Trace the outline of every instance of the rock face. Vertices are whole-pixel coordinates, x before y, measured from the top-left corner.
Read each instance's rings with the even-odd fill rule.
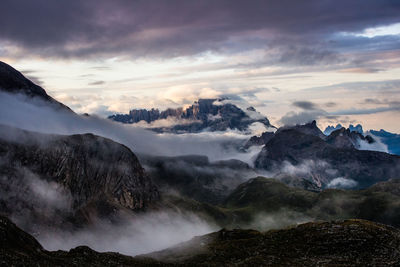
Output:
[[[159,198],[157,189],[144,171],[135,155],[126,147],[111,140],[90,134],[65,136],[40,134],[21,130],[1,125],[0,150],[0,209],[2,213],[24,218],[30,214],[40,222],[47,221],[51,223],[55,216],[65,213],[65,217],[79,213],[88,221],[92,210],[98,215],[112,213],[119,209],[138,210],[144,209]]]
[[[145,110],[147,109],[130,110],[129,114],[118,114],[110,116],[109,119],[124,123],[136,123],[140,121],[144,121],[148,123],[155,122],[162,119],[173,118],[178,120],[176,124],[171,126],[150,128],[158,132],[172,132],[177,133],[198,132],[207,129],[211,131],[224,131],[228,129],[237,129],[243,131],[248,129],[248,126],[255,122],[259,122],[263,124],[267,127],[272,127],[266,117],[264,117],[253,108],[247,109],[245,112],[233,104],[221,102],[225,99],[200,99],[188,108],[184,109],[180,108],[174,109],[169,109],[160,112],[158,109]]]
[[[295,129],[284,129],[277,132],[262,149],[255,162],[256,167],[271,171],[282,169],[284,162],[294,166],[293,170],[296,171],[296,165],[303,176],[321,187],[325,187],[334,179],[339,178],[350,179],[356,181],[356,188],[362,188],[367,187],[377,182],[397,178],[400,170],[400,157],[381,152],[357,150],[351,147],[339,147],[329,143],[329,136],[326,141],[317,136],[303,133]]]
[[[201,265],[212,266],[315,266],[328,265],[353,266],[397,266],[400,259],[400,231],[396,228],[361,220],[351,220],[327,222],[308,223],[281,230],[275,230],[263,233],[253,230],[222,230],[207,235],[196,237],[189,241],[165,250],[133,258],[116,253],[99,253],[87,247],[78,247],[67,251],[47,251],[31,236],[20,229],[5,217],[0,217],[0,240],[1,264],[11,266],[16,265],[31,266],[35,265],[46,266],[174,266],[178,265],[193,266]]]
[[[57,108],[60,108],[72,112],[68,107],[49,96],[43,88],[33,83],[33,82],[26,78],[19,72],[10,66],[5,63],[0,61],[0,91],[16,94],[21,94],[25,95],[29,97],[36,97],[47,102]]]

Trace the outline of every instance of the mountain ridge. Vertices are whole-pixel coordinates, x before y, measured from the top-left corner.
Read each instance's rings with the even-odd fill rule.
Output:
[[[196,133],[204,130],[213,131],[224,131],[228,129],[237,129],[241,131],[246,131],[251,124],[256,122],[261,123],[266,127],[270,127],[275,128],[270,123],[268,119],[257,112],[254,108],[250,107],[244,111],[233,104],[229,103],[224,103],[224,98],[216,99],[200,99],[190,106],[184,109],[182,108],[172,109],[170,108],[160,112],[158,109],[145,110],[147,109],[133,109],[127,114],[118,114],[109,116],[108,118],[115,121],[132,124],[142,121],[148,123],[154,123],[161,120],[165,120],[171,118],[177,119],[174,125],[169,126],[151,127],[147,127],[155,132],[191,133]]]

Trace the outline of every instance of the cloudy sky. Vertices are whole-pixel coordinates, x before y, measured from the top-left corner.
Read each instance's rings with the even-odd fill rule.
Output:
[[[231,0],[173,1],[87,0],[83,1],[21,0],[2,0],[0,4],[0,60],[12,65],[47,90],[49,94],[68,105],[78,112],[96,113],[102,116],[117,112],[126,112],[131,108],[174,107],[188,104],[200,97],[228,96],[244,105],[251,105],[264,114],[276,125],[304,122],[316,118],[321,127],[331,124],[363,123],[364,127],[400,132],[400,0],[317,0],[237,1]]]

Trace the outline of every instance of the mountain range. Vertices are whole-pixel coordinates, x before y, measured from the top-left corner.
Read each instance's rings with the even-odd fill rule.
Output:
[[[153,110],[131,111],[127,123],[136,123],[144,119],[149,124],[172,117],[191,123],[151,129],[158,132],[178,133],[235,129],[246,131],[255,121],[274,130],[245,140],[236,153],[241,155],[256,147],[260,149],[250,163],[235,159],[211,161],[206,156],[197,154],[168,157],[136,152],[125,145],[91,133],[62,135],[35,132],[0,124],[0,248],[2,265],[48,265],[63,266],[136,265],[140,266],[181,265],[288,265],[315,266],[340,264],[345,266],[381,264],[394,267],[400,260],[400,216],[400,156],[365,149],[379,143],[377,138],[394,137],[383,132],[363,132],[342,128],[334,130],[327,136],[317,126],[315,121],[303,125],[287,126],[275,130],[267,118],[259,115],[252,107],[245,111],[222,99],[201,99],[189,108],[172,110],[165,113]],[[207,222],[209,233],[160,251],[134,257],[125,256],[118,253],[99,253],[84,245],[65,251],[48,251],[36,239],[47,241],[42,235],[52,236],[55,231],[66,231],[69,236],[99,225],[105,227],[98,235],[122,232],[127,223],[137,223],[149,227],[150,239],[159,239],[152,217],[160,224],[179,216],[190,222],[188,228],[192,230],[200,222]],[[35,85],[11,67],[2,62],[0,66],[0,90],[31,103],[38,99],[45,100],[39,105],[48,105],[54,112],[65,111],[80,116],[46,94],[43,88]],[[160,240],[176,238],[171,233]],[[106,241],[112,243],[117,236],[110,236]],[[157,213],[173,215],[157,217]],[[184,227],[175,235],[181,235]]]
[[[228,129],[237,129],[241,131],[246,131],[250,125],[257,122],[262,124],[266,127],[274,128],[266,117],[257,112],[253,107],[248,107],[245,111],[230,102],[226,99],[221,99],[200,99],[190,106],[186,108],[168,109],[160,112],[158,109],[145,110],[147,109],[133,109],[127,114],[119,114],[108,116],[109,119],[119,122],[132,124],[142,122],[148,123],[148,128],[154,131],[159,132],[186,133],[194,133],[206,130],[209,131],[225,131]],[[158,126],[157,122],[159,123],[171,118],[175,120],[172,125],[162,126]],[[151,127],[149,126],[155,124]]]

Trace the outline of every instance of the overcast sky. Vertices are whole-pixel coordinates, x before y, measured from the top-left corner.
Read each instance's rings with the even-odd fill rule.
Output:
[[[49,94],[79,112],[95,113],[102,116],[135,108],[174,107],[188,104],[200,97],[228,96],[244,105],[251,105],[270,118],[275,125],[302,122],[316,118],[321,127],[331,124],[363,123],[364,127],[400,132],[400,0],[337,0],[221,1],[175,1],[87,0],[83,1],[49,0],[0,0],[0,59],[16,68],[47,90]]]

